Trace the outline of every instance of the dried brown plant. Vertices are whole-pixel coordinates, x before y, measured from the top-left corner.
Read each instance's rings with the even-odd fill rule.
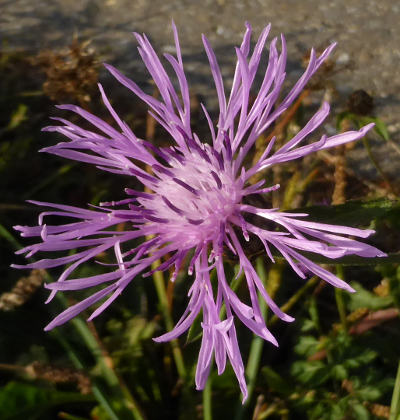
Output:
[[[79,42],[76,36],[69,46],[59,51],[47,50],[41,51],[37,56],[32,59],[32,63],[40,67],[46,75],[46,80],[43,85],[43,89],[44,93],[57,103],[61,103],[67,100],[77,102],[84,107],[90,102],[92,93],[98,80],[98,69],[99,65],[97,57],[93,49],[89,47],[90,41]]]
[[[0,295],[0,310],[7,311],[11,311],[27,302],[30,298],[40,286],[43,282],[45,273],[45,270],[41,269],[35,269],[30,272],[29,276],[20,278],[10,292],[6,292]]]

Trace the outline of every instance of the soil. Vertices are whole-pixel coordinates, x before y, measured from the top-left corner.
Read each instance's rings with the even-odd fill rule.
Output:
[[[230,0],[177,0],[173,1],[157,0],[0,0],[0,44],[2,49],[16,49],[34,53],[45,48],[60,48],[69,44],[76,34],[80,40],[90,39],[102,59],[120,68],[132,78],[141,83],[148,81],[148,76],[136,51],[132,31],[145,32],[159,52],[174,52],[171,22],[173,18],[179,30],[185,66],[193,92],[199,93],[210,109],[216,109],[215,93],[212,84],[206,56],[202,47],[200,33],[206,34],[215,49],[228,84],[232,75],[235,56],[233,46],[240,44],[245,21],[250,21],[256,35],[267,23],[272,22],[271,38],[284,32],[288,46],[288,80],[293,83],[302,72],[301,61],[313,45],[317,49],[333,41],[339,42],[333,59],[343,68],[331,76],[341,101],[336,103],[344,103],[346,97],[355,90],[363,89],[374,98],[374,114],[386,123],[392,140],[400,145],[400,7],[400,3],[392,0],[338,0],[327,2],[316,0]],[[393,178],[397,175],[400,165],[400,156],[393,152],[392,147],[376,137],[372,142],[373,152],[385,171]],[[357,160],[359,170],[372,178],[374,173],[361,145],[350,153],[349,158]],[[104,73],[101,77],[102,82],[109,83],[110,77]]]

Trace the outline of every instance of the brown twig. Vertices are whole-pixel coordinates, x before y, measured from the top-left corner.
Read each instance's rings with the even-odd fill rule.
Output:
[[[395,308],[388,308],[390,309],[379,310],[375,312],[369,314],[350,329],[350,334],[359,335],[379,325],[384,322],[386,322],[399,317],[400,313],[399,309]]]
[[[10,371],[24,375],[36,380],[44,380],[55,384],[62,383],[75,383],[82,394],[87,395],[91,393],[91,382],[89,377],[81,370],[62,367],[57,367],[50,365],[46,365],[36,361],[26,366],[5,364],[0,364],[0,370]]]

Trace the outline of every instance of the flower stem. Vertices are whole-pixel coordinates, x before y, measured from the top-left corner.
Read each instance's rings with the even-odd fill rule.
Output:
[[[206,420],[212,420],[212,381],[211,377],[209,377],[206,383],[205,387],[203,391],[203,419]]]
[[[265,340],[258,336],[254,335],[251,343],[249,356],[245,372],[246,373],[247,381],[248,397],[245,403],[238,405],[236,413],[235,420],[239,420],[243,419],[253,394],[259,370],[260,361]],[[264,263],[263,258],[259,257],[256,261],[256,271],[264,285],[267,281],[267,275]],[[264,300],[259,294],[259,298],[261,315],[266,319],[267,313],[267,306]]]
[[[255,385],[264,342],[264,339],[258,336],[254,336],[251,344],[249,357],[248,362],[246,368],[246,374],[248,378],[248,401],[250,401]],[[259,276],[264,285],[266,281],[267,276],[263,260],[262,258],[258,258],[256,262],[256,269]],[[267,312],[267,306],[264,300],[259,295],[260,309],[262,315],[265,319]]]
[[[347,318],[345,305],[343,297],[343,290],[338,288],[335,288],[335,294],[336,304],[338,309],[339,315],[341,322],[342,327],[344,331],[347,331],[348,327],[347,322]],[[341,265],[336,265],[336,273],[337,275],[340,279],[344,279],[344,275],[343,268]]]
[[[389,420],[399,420],[400,418],[400,361],[399,361],[396,378],[395,384],[393,392],[391,404],[390,409],[390,413]]]
[[[82,370],[86,368],[75,351],[70,344],[57,329],[54,329],[49,332],[62,346],[75,367]],[[107,414],[111,420],[118,420],[118,415],[116,414],[112,405],[108,400],[101,388],[97,385],[96,381],[92,381],[92,385],[91,389],[96,399],[103,409]]]
[[[1,236],[5,239],[12,245],[15,250],[22,248],[22,246],[14,237],[5,227],[0,224],[0,236]]]
[[[70,414],[65,412],[60,412],[59,411],[58,416],[60,419],[69,420],[89,420],[86,418],[80,417],[73,415]]]
[[[163,273],[161,271],[157,271],[153,273],[153,278],[159,302],[165,323],[166,326],[169,331],[173,329],[174,323],[169,309],[167,293],[165,285]],[[186,374],[186,370],[182,353],[177,339],[175,339],[170,341],[172,349],[173,356],[176,366],[178,374],[181,380],[185,380]],[[158,261],[152,264],[152,269],[157,268],[160,263]]]
[[[122,382],[114,370],[109,364],[104,356],[103,350],[100,346],[96,338],[87,325],[81,318],[75,317],[70,322],[82,339],[85,344],[92,354],[100,367],[103,374],[102,376],[105,380],[110,388],[118,390],[122,393],[118,397],[125,407],[124,416],[128,410],[132,414],[132,418],[136,420],[143,420],[144,418],[139,409],[137,403],[128,389]],[[99,389],[92,389],[95,395],[104,406],[103,396]],[[65,297],[60,294],[56,294],[58,301],[65,307],[67,306]]]
[[[317,276],[313,276],[307,281],[305,285],[300,288],[286,303],[279,308],[284,312],[287,312],[299,301],[302,296],[306,294],[307,291],[316,285],[318,281],[318,277]],[[270,326],[276,323],[279,319],[275,314],[270,320],[267,325]]]

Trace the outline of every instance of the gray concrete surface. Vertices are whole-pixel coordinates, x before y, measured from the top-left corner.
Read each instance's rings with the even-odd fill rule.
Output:
[[[250,21],[257,34],[267,23],[272,22],[272,36],[284,32],[288,45],[288,81],[294,81],[301,71],[301,59],[312,46],[319,47],[335,40],[339,43],[334,57],[343,67],[347,67],[333,76],[339,94],[344,96],[356,89],[364,89],[375,98],[375,114],[387,123],[393,141],[400,143],[400,0],[339,0],[331,1],[309,0],[191,0],[18,0],[0,0],[0,38],[7,41],[7,47],[35,51],[47,47],[55,48],[67,45],[76,32],[81,40],[92,39],[95,48],[105,60],[121,68],[136,80],[144,81],[148,78],[136,52],[132,31],[147,32],[159,52],[172,50],[173,42],[170,20],[174,19],[178,27],[184,55],[185,67],[192,82],[192,89],[202,95],[211,107],[215,107],[214,94],[205,55],[202,48],[200,34],[205,33],[217,51],[224,75],[230,78],[235,55],[232,47],[240,42],[246,20]],[[378,159],[391,177],[396,178],[400,165],[400,156],[381,141],[376,141],[373,146]],[[361,150],[353,152],[357,159],[366,160]],[[110,78],[104,74],[101,81]]]

